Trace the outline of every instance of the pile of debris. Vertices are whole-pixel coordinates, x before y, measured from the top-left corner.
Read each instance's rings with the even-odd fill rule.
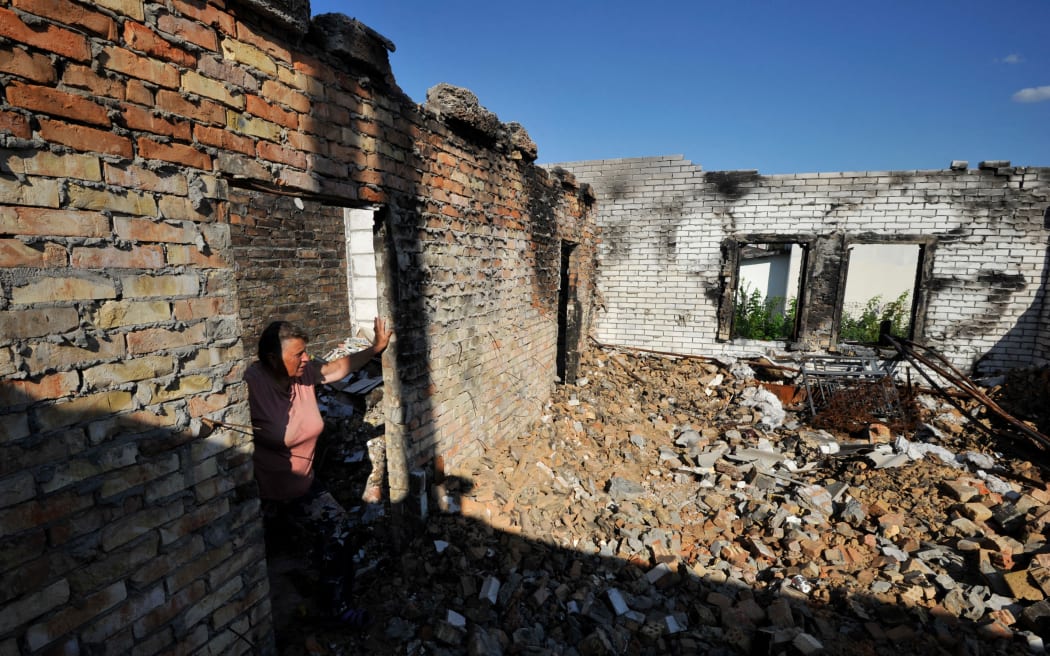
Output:
[[[728,654],[988,654],[1041,653],[1050,635],[1050,547],[1046,543],[1050,497],[1044,471],[1017,442],[994,443],[946,398],[915,392],[901,395],[912,429],[854,416],[861,428],[847,432],[813,427],[804,392],[789,371],[756,363],[728,367],[700,359],[595,349],[585,354],[577,384],[559,387],[543,419],[532,432],[439,474],[433,510],[413,539],[392,545],[378,504],[361,504],[362,480],[371,471],[367,462],[350,463],[379,429],[364,412],[339,428],[366,434],[332,443],[323,473],[342,502],[360,512],[373,506],[372,521],[363,524],[358,600],[376,620],[361,633],[332,630],[313,620],[309,597],[274,597],[281,653],[296,654]]]
[[[1050,434],[1050,367],[1040,367],[1012,370],[996,383],[989,393],[1002,404],[1009,407],[1016,416],[1026,421],[1035,428],[1045,434]]]

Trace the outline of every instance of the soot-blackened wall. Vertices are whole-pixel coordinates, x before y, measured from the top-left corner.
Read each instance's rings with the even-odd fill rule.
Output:
[[[915,244],[922,248],[913,338],[941,351],[963,370],[984,373],[1045,362],[1050,356],[1045,304],[1049,229],[1046,218],[1050,199],[1050,168],[1012,166],[1005,161],[983,162],[975,171],[958,162],[949,170],[803,174],[763,176],[754,171],[706,172],[679,156],[564,163],[550,167],[571,172],[596,190],[603,241],[599,253],[599,288],[604,308],[596,317],[598,339],[611,343],[706,355],[753,356],[772,348],[817,352],[848,350],[838,338],[848,248],[858,243]],[[807,246],[807,261],[803,272],[799,331],[793,343],[733,339],[730,327],[740,246],[745,243],[791,242]]]

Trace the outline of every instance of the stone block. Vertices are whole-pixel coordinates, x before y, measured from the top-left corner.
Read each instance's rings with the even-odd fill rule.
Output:
[[[782,597],[778,597],[771,602],[766,611],[770,621],[774,626],[782,628],[789,628],[795,626],[794,618],[791,605],[789,601]]]
[[[5,341],[35,337],[52,334],[62,334],[76,329],[79,325],[79,315],[76,309],[72,307],[60,307],[58,308],[38,309],[30,308],[21,310],[0,312],[0,340]]]
[[[224,58],[235,61],[267,74],[271,78],[276,78],[278,73],[278,66],[271,57],[261,50],[253,45],[230,38],[222,40],[221,47]]]
[[[125,391],[110,391],[104,393],[82,396],[71,401],[38,408],[33,411],[40,430],[45,432],[59,428],[87,422],[106,415],[115,414],[131,409],[132,399],[132,393]]]
[[[0,444],[2,444],[27,437],[30,433],[27,413],[12,413],[8,412],[0,416]]]
[[[62,399],[76,394],[80,384],[80,378],[75,371],[66,373],[43,376],[36,380],[0,380],[0,407],[4,406],[11,407],[34,404],[52,399]]]
[[[67,153],[61,154],[42,150],[24,154],[10,153],[3,158],[8,168],[28,175],[35,176],[82,179],[92,182],[102,182],[102,167],[97,156],[77,153]],[[19,208],[18,212],[33,213],[30,208]],[[68,212],[55,212],[60,215]]]
[[[52,209],[41,207],[0,207],[0,232],[16,235],[79,236],[88,237],[101,237],[109,234],[109,219],[101,213],[93,212]]]
[[[39,650],[79,626],[95,617],[104,613],[124,600],[127,596],[127,591],[123,581],[119,581],[85,598],[83,604],[65,607],[56,613],[47,617],[44,621],[29,626],[25,635],[26,644],[34,651]]]
[[[156,159],[207,171],[212,170],[212,160],[210,155],[196,146],[177,143],[163,143],[147,137],[139,137],[136,142],[139,155],[147,159]],[[132,212],[138,214],[153,215],[159,213],[159,208],[151,197],[149,202],[154,202],[154,212]]]
[[[1033,585],[1034,581],[1030,578],[1028,570],[1017,570],[1019,571],[1008,572],[1002,575],[1003,581],[1007,586],[1012,597],[1023,600],[1030,601],[1042,601],[1045,597],[1043,591]]]
[[[201,290],[201,285],[196,274],[185,274],[159,275],[142,275],[122,276],[121,282],[125,298],[137,299],[142,298],[177,296],[197,296]]]
[[[245,98],[243,94],[232,94],[223,82],[206,77],[194,71],[183,72],[180,85],[182,91],[209,98],[236,109],[243,110],[245,106]],[[246,49],[252,46],[245,46]]]
[[[108,329],[143,324],[151,324],[170,320],[172,316],[172,309],[169,302],[160,300],[156,301],[107,301],[99,305],[92,318],[95,325],[103,329]]]
[[[105,108],[88,97],[47,86],[27,84],[13,81],[7,89],[7,99],[10,104],[37,112],[96,125],[108,128],[111,124]]]
[[[112,247],[97,246],[87,247],[73,247],[71,261],[72,266],[78,268],[136,268],[155,269],[163,267],[165,263],[165,250],[159,246],[145,245],[132,248],[129,250]]]
[[[112,551],[143,535],[154,531],[159,527],[180,517],[184,514],[183,504],[181,499],[162,506],[154,506],[135,512],[126,515],[104,527],[101,534],[101,545],[104,551]]]
[[[39,122],[40,126],[39,133],[41,137],[49,142],[64,145],[79,151],[87,151],[127,159],[133,156],[132,142],[129,138],[115,134],[108,129],[102,129],[92,128],[87,126],[40,118]]]
[[[618,590],[613,588],[606,591],[606,596],[614,613],[618,616],[622,615],[628,612],[630,609],[622,593]]]
[[[66,253],[62,248],[54,244],[44,244],[43,247],[26,245],[21,239],[0,239],[0,267],[6,268],[27,267],[45,267],[64,266],[66,262]]]
[[[81,277],[32,277],[26,284],[14,285],[11,291],[11,299],[14,304],[23,305],[105,299],[116,298],[116,284],[108,278],[89,274]]]
[[[143,0],[96,0],[95,4],[100,7],[104,7],[119,15],[123,15],[141,22],[144,18]]]
[[[798,652],[804,656],[809,656],[823,652],[823,645],[816,637],[806,633],[800,633],[793,639],[791,644]]]
[[[965,517],[976,522],[983,522],[992,518],[993,514],[992,509],[983,504],[975,502],[963,503],[959,508],[959,512]]]
[[[49,58],[40,53],[30,54],[21,49],[5,48],[3,52],[3,56],[0,60],[0,70],[5,72],[30,81],[45,84],[55,83],[56,75],[55,68]]]
[[[69,346],[47,342],[29,343],[29,354],[24,358],[30,376],[77,366],[83,366],[102,361],[124,357],[124,342],[120,340],[100,340],[82,347],[78,346]]]
[[[109,211],[128,215],[153,216],[157,214],[157,204],[152,194],[135,191],[125,190],[119,193],[112,191],[83,186],[76,184],[69,184],[67,193],[68,195],[67,206],[76,208],[97,211]]]
[[[5,346],[0,347],[0,376],[9,376],[15,373],[18,369],[15,363],[15,355],[9,347]]]

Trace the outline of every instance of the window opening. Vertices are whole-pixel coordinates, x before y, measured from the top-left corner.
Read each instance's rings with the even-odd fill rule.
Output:
[[[344,217],[347,254],[347,283],[350,319],[355,333],[360,329],[370,334],[374,317],[379,316],[379,290],[374,239],[375,209],[346,209]]]
[[[839,323],[839,339],[843,341],[874,343],[878,341],[881,322],[889,322],[891,335],[906,338],[912,334],[918,268],[921,256],[921,246],[917,244],[896,244],[852,244],[849,249],[847,272]]]
[[[800,287],[805,250],[802,244],[792,242],[742,243],[737,252],[738,262],[734,299],[733,337],[760,340],[788,340],[796,338]]]

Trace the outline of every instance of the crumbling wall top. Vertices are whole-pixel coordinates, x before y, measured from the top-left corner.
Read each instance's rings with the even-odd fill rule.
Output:
[[[468,89],[445,83],[440,83],[428,89],[424,109],[453,128],[461,128],[461,132],[466,132],[497,148],[511,152],[514,158],[532,162],[536,160],[538,152],[535,142],[531,139],[523,126],[515,122],[503,124],[496,114],[481,105],[476,95]]]
[[[395,51],[396,47],[393,42],[361,22],[340,13],[329,13],[315,16],[310,31],[310,37],[319,48],[342,59],[360,63],[377,73],[392,86],[394,78],[389,60],[389,52]]]
[[[273,25],[275,31],[289,31],[295,39],[306,39],[322,50],[341,59],[363,64],[377,73],[391,87],[394,79],[388,56],[396,47],[392,41],[355,19],[340,13],[325,13],[311,18],[309,0],[234,0],[234,4],[254,12]]]
[[[302,37],[308,33],[310,26],[310,5],[309,0],[235,0],[234,4],[250,9],[275,22],[281,27],[289,30],[297,36]]]

